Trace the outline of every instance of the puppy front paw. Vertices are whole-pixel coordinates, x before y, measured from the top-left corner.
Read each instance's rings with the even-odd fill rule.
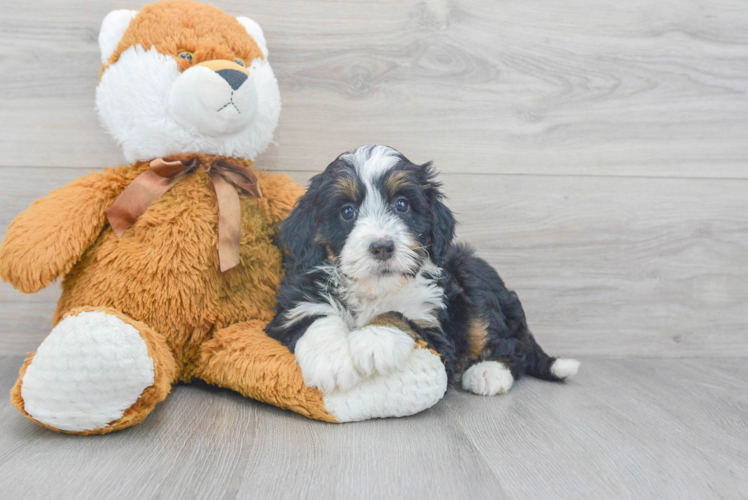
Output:
[[[414,347],[415,342],[411,336],[399,329],[391,326],[368,325],[349,334],[349,343],[354,365],[364,376],[370,376],[375,372],[386,375],[404,367]]]
[[[337,388],[344,391],[356,385],[361,378],[353,363],[347,337],[348,327],[341,318],[330,316],[315,321],[298,341],[295,348],[296,361],[300,366],[305,384],[310,387],[315,387],[324,393],[329,394]]]

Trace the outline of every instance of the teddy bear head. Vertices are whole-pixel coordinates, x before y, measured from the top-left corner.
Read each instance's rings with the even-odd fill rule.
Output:
[[[197,153],[253,159],[271,142],[280,114],[280,95],[277,81],[268,62],[268,52],[263,32],[257,23],[246,17],[233,17],[212,6],[184,0],[148,4],[139,11],[115,9],[105,17],[99,34],[102,68],[96,94],[96,106],[102,124],[121,146],[128,161],[150,161],[154,158],[185,153]]]

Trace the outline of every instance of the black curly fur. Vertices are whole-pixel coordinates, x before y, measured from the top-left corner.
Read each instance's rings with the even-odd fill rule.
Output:
[[[443,279],[448,304],[440,320],[442,333],[454,343],[453,351],[442,354],[449,363],[453,357],[457,365],[451,373],[460,373],[476,362],[496,359],[507,365],[515,379],[527,373],[538,378],[549,380],[560,380],[550,372],[550,368],[556,358],[549,357],[538,345],[528,327],[522,306],[516,293],[507,289],[499,275],[488,263],[474,255],[474,249],[463,243],[452,244],[448,251],[443,264],[445,275]],[[486,325],[486,341],[477,358],[470,360],[471,340],[468,328],[476,322]]]
[[[413,235],[426,250],[430,260],[443,270],[442,275],[434,278],[444,290],[447,307],[440,314],[438,327],[424,328],[411,321],[412,328],[442,357],[450,379],[454,380],[474,363],[490,360],[502,361],[509,369],[515,379],[526,373],[545,380],[559,380],[550,370],[556,358],[550,357],[540,348],[529,330],[522,306],[516,293],[507,289],[498,274],[488,263],[474,255],[474,250],[466,244],[453,242],[456,221],[452,212],[444,205],[441,184],[434,179],[436,174],[430,163],[416,166],[400,154],[400,161],[393,171],[407,174],[406,194],[414,207],[405,222]],[[268,334],[284,343],[293,351],[297,341],[319,316],[311,316],[289,325],[283,315],[300,302],[325,301],[319,283],[328,276],[317,268],[323,264],[333,266],[346,240],[351,226],[342,224],[337,216],[341,205],[332,191],[342,176],[355,177],[354,168],[339,157],[322,173],[313,178],[309,189],[280,228],[280,240],[285,252],[284,260],[286,274],[281,284],[276,316],[266,329]],[[470,335],[471,325],[482,324],[480,339]],[[334,297],[344,307],[343,298]]]

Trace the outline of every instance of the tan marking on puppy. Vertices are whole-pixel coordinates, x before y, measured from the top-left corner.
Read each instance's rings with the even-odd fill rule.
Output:
[[[379,315],[370,321],[367,326],[387,326],[397,328],[410,336],[415,340],[418,347],[428,350],[437,356],[441,356],[434,349],[430,348],[426,342],[421,337],[418,333],[413,330],[404,316],[397,312],[388,312]],[[415,322],[418,326],[427,327],[433,327],[434,325],[428,322]]]
[[[314,238],[314,242],[322,246],[328,259],[330,259],[333,263],[337,262],[337,258],[330,247],[329,242],[323,235],[317,234]]]
[[[435,355],[440,356],[436,351],[428,346],[427,342],[422,339],[419,334],[412,329],[403,315],[397,312],[388,312],[379,315],[370,321],[367,326],[385,326],[397,328],[406,333],[414,339],[418,348],[426,349]]]
[[[439,357],[440,357],[439,353],[433,349],[429,347],[427,343],[423,340],[416,340],[416,346],[419,348],[425,349],[429,351],[433,354]]]
[[[408,173],[403,171],[394,172],[386,178],[384,184],[385,190],[387,194],[390,198],[396,194],[405,186],[410,182]]]
[[[412,329],[403,315],[396,312],[388,312],[379,315],[372,319],[367,326],[383,326],[397,328],[410,336],[416,341],[421,340],[419,335]]]
[[[353,201],[361,201],[361,195],[358,183],[356,181],[353,177],[346,176],[339,179],[336,183],[334,190],[336,193]]]
[[[487,334],[488,323],[484,320],[474,319],[470,321],[468,334],[469,344],[469,359],[472,361],[479,359],[485,348],[487,343],[488,333]]]

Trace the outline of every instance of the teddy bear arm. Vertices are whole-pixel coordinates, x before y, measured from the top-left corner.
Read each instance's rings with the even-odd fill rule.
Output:
[[[302,371],[293,354],[277,340],[270,337],[264,332],[265,323],[260,320],[236,324],[220,330],[202,346],[196,376],[209,383],[234,390],[246,396],[319,420],[342,423],[377,418],[412,415],[432,406],[442,398],[447,388],[447,375],[440,357],[421,340],[416,343],[406,365],[387,376],[375,375],[362,380],[358,385],[345,391],[335,390],[327,395],[305,384]]]
[[[265,173],[261,175],[261,181],[262,196],[267,202],[267,213],[270,225],[275,225],[287,217],[290,213],[299,197],[304,194],[305,189],[289,176],[285,174]]]
[[[0,247],[0,277],[24,293],[33,293],[49,285],[58,277],[68,272],[93,242],[106,224],[105,211],[123,189],[127,182],[120,170],[108,170],[104,172],[93,173],[78,179],[33,202],[31,206],[16,217],[9,227]]]
[[[236,324],[220,330],[207,342],[202,346],[197,368],[197,376],[209,383],[234,390],[248,397],[305,415],[310,418],[332,422],[338,421],[325,407],[322,393],[315,388],[306,387],[301,371],[295,361],[294,355],[278,341],[266,335],[264,331],[264,322],[255,320]]]

